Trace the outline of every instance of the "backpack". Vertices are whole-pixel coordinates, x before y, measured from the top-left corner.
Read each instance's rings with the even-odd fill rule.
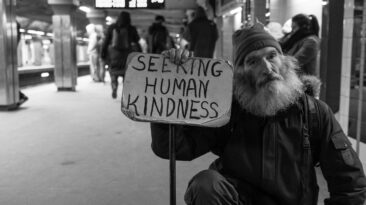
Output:
[[[130,46],[130,42],[128,30],[127,28],[115,28],[113,29],[112,38],[112,44],[111,44],[114,49],[122,51],[129,50],[131,45]]]
[[[171,44],[170,37],[167,31],[167,30],[160,28],[153,32],[152,37],[152,49],[153,53],[159,53],[163,51],[171,48]]]

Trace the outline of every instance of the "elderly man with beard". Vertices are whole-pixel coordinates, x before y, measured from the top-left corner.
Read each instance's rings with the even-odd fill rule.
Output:
[[[185,202],[191,205],[316,205],[318,198],[318,189],[314,167],[318,163],[327,182],[330,197],[324,201],[326,205],[361,205],[365,202],[366,188],[366,180],[361,163],[329,107],[325,103],[306,95],[304,91],[304,85],[296,73],[297,63],[293,57],[284,56],[278,42],[264,30],[261,23],[235,32],[233,36],[234,89],[233,100],[230,122],[225,126],[218,128],[208,128],[189,126],[176,126],[176,159],[181,160],[192,160],[208,152],[218,155],[218,159],[213,162],[207,170],[203,170],[193,177],[189,183],[185,196]],[[151,123],[152,141],[152,148],[155,154],[163,158],[169,158],[168,151],[168,126],[163,124]],[[179,63],[184,62],[190,53],[185,50],[171,50],[164,53],[174,62]],[[316,108],[318,127],[309,127],[315,123],[308,122],[309,101]]]

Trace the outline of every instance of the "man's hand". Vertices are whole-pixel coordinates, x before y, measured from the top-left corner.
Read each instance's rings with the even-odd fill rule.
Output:
[[[169,58],[172,63],[179,65],[185,63],[188,59],[189,57],[193,57],[193,53],[187,50],[183,49],[178,49],[172,48],[172,49],[161,52],[163,53],[161,54],[168,58]]]

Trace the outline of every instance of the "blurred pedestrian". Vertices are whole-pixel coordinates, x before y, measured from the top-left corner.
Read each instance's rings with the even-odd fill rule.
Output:
[[[155,22],[149,27],[148,32],[148,49],[149,53],[155,53],[160,54],[162,51],[167,50],[173,47],[174,43],[173,43],[168,30],[163,24],[164,24],[165,20],[164,16],[158,15],[155,18]]]
[[[17,107],[18,107],[28,100],[28,98],[24,93],[19,90],[19,101],[17,103]],[[20,30],[21,26],[20,23],[17,21],[16,20],[17,32],[17,44],[18,46],[21,38],[21,36]]]
[[[97,26],[93,24],[90,24],[85,27],[89,36],[89,38],[87,52],[89,56],[90,72],[91,77],[94,82],[103,82],[104,80],[104,76],[102,71],[104,70],[100,55],[100,50],[101,45],[100,43],[102,39],[102,31],[97,32]]]
[[[319,26],[317,18],[313,15],[298,14],[292,17],[291,32],[283,38],[280,42],[283,50],[285,54],[293,56],[297,59],[301,70],[305,74],[314,75],[318,76],[319,72],[317,69],[318,54],[320,46],[319,31]]]
[[[194,19],[189,23],[185,32],[184,37],[189,43],[189,50],[194,52],[194,56],[201,57],[212,58],[214,51],[216,42],[218,38],[218,32],[216,24],[212,21],[207,18],[205,10],[201,7],[198,7],[195,12]]]
[[[125,67],[127,58],[130,53],[134,51],[138,51],[141,52],[141,47],[139,43],[140,38],[135,27],[131,25],[131,20],[129,12],[122,11],[119,16],[116,22],[110,25],[107,30],[104,42],[103,43],[101,52],[101,56],[104,61],[108,63],[111,80],[112,93],[112,97],[114,100],[117,96],[118,82],[118,77],[124,78],[126,69]]]

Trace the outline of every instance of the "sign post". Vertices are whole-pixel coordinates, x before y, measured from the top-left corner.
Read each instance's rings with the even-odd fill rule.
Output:
[[[124,114],[132,120],[139,121],[165,123],[169,124],[169,147],[170,169],[170,205],[176,205],[176,166],[175,162],[176,158],[175,145],[175,124],[211,127],[219,127],[224,125],[229,122],[230,117],[232,98],[233,74],[232,67],[225,61],[216,59],[200,58],[189,58],[183,65],[177,65],[170,62],[168,58],[158,54],[131,53],[128,58],[126,71],[123,88],[121,109]]]
[[[175,205],[176,203],[176,169],[175,142],[175,126],[171,124],[169,124],[169,151],[170,169],[170,205]]]

